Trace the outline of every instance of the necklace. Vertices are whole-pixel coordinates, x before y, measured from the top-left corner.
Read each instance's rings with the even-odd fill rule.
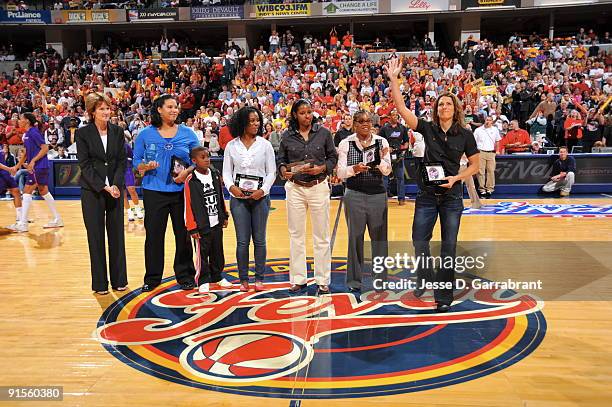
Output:
[[[368,145],[372,139],[372,135],[370,134],[368,138],[364,140],[363,140],[358,137],[357,137],[362,146],[364,146],[364,147]]]

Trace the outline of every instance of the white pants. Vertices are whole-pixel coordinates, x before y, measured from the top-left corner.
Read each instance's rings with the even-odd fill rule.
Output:
[[[565,178],[557,182],[551,180],[543,186],[543,192],[553,192],[560,189],[564,192],[571,192],[571,189],[575,181],[575,174],[572,172],[568,172],[565,177]]]
[[[285,184],[288,225],[290,240],[290,283],[302,285],[307,283],[306,249],[305,245],[306,221],[307,211],[310,210],[313,237],[314,253],[314,268],[316,285],[329,285],[331,273],[331,250],[330,246],[329,213],[330,200],[329,195],[329,187],[327,182],[323,182],[312,187],[303,187],[287,180]]]

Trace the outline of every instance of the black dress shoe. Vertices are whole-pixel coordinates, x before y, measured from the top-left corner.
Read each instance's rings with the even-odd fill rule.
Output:
[[[450,305],[444,304],[437,304],[436,311],[438,313],[445,313],[449,311],[451,307]]]
[[[289,292],[292,293],[296,293],[301,291],[305,289],[308,286],[305,284],[301,285],[295,284],[289,288]]]
[[[180,284],[180,288],[183,290],[193,290],[195,288],[195,284],[192,282],[188,282],[186,283]]]
[[[420,298],[424,294],[426,290],[423,288],[418,288],[413,291],[413,295],[417,298]]]
[[[148,284],[144,284],[142,287],[141,291],[144,292],[149,292],[154,290],[158,285]]]

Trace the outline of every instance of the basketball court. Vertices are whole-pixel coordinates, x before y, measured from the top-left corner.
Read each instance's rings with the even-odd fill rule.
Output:
[[[429,295],[416,300],[409,291],[379,295],[373,292],[347,293],[343,283],[347,241],[346,222],[341,214],[334,238],[331,296],[316,296],[314,282],[302,295],[288,295],[289,244],[284,201],[274,200],[268,224],[266,284],[270,290],[263,293],[215,290],[210,294],[180,291],[172,274],[173,235],[167,233],[165,282],[151,293],[140,293],[144,271],[144,221],[125,222],[129,291],[96,297],[91,291],[87,242],[79,200],[57,201],[66,226],[61,229],[42,229],[48,211],[43,201],[34,201],[29,234],[0,234],[3,278],[0,284],[0,342],[3,364],[0,386],[63,386],[63,405],[80,406],[172,405],[225,406],[330,406],[374,405],[379,406],[607,406],[612,395],[612,356],[607,345],[612,335],[612,244],[612,196],[595,198],[547,199],[491,199],[484,202],[491,210],[464,214],[458,241],[488,247],[490,260],[496,259],[485,278],[536,280],[558,285],[548,290],[469,290],[455,293],[458,299],[449,314],[436,314]],[[389,200],[389,241],[409,243],[414,201],[402,207]],[[227,279],[236,283],[235,236],[231,220],[224,237]],[[14,223],[12,202],[0,202],[0,225]],[[496,263],[508,260],[515,275],[495,274]],[[329,211],[333,227],[340,201],[333,200]],[[312,256],[312,238],[307,239],[308,256]],[[434,240],[439,240],[439,226],[435,227]],[[531,206],[541,204],[566,206]]]

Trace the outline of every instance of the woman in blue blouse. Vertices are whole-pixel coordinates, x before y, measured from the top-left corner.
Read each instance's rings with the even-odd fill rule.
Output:
[[[183,183],[193,168],[186,164],[191,162],[189,156],[190,150],[199,145],[196,134],[186,126],[175,124],[180,111],[176,99],[170,95],[163,95],[154,101],[151,111],[151,125],[141,130],[135,142],[133,166],[145,174],[142,183],[144,199],[146,236],[145,245],[145,265],[146,271],[142,291],[151,291],[161,283],[164,265],[164,246],[166,226],[170,215],[175,238],[176,248],[174,260],[174,270],[177,281],[184,290],[193,289],[195,272],[190,241],[184,222],[184,210]],[[181,161],[184,165],[184,171],[178,167]]]

